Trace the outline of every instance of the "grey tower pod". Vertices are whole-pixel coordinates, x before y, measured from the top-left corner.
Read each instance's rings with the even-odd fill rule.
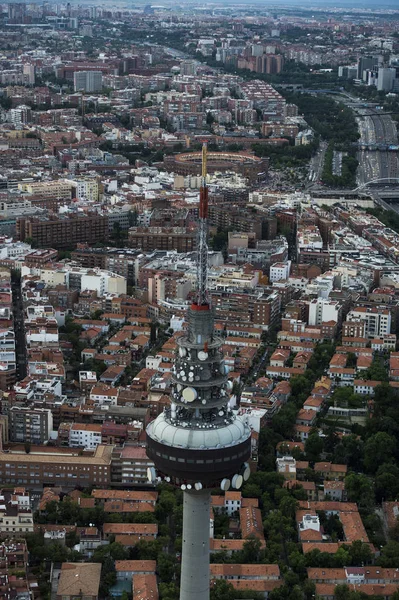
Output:
[[[170,404],[147,428],[147,455],[154,463],[156,468],[148,470],[150,481],[156,481],[160,476],[184,491],[183,530],[180,600],[209,600],[209,585],[210,489],[220,486],[225,492],[231,486],[238,490],[249,475],[248,461],[251,453],[251,431],[245,418],[236,416],[229,407],[229,395],[231,388],[221,349],[223,340],[215,334],[213,310],[210,305],[208,289],[208,247],[207,242],[208,220],[208,200],[206,184],[206,147],[203,152],[203,177],[200,198],[197,264],[197,286],[195,299],[188,311],[188,329],[177,341],[177,352],[172,371],[172,380]]]

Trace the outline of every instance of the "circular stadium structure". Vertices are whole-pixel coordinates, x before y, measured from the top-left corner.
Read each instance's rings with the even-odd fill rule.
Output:
[[[238,173],[247,178],[252,183],[262,180],[267,176],[269,163],[269,158],[258,158],[253,154],[245,152],[231,153],[233,152],[208,152],[207,159],[207,169],[208,173],[232,171]],[[181,175],[201,175],[201,168],[202,152],[194,152],[192,153],[183,153],[164,157],[164,165],[166,170]]]

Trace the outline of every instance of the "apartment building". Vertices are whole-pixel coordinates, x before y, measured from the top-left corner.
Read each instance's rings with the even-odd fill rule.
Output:
[[[26,442],[37,445],[43,445],[49,441],[53,427],[53,416],[50,409],[38,408],[33,408],[18,406],[12,406],[9,411],[9,429],[10,441],[23,443]]]
[[[10,389],[16,383],[16,364],[15,341],[15,332],[10,328],[0,329],[0,390],[5,391]],[[0,307],[0,313],[3,309],[3,313],[8,321],[9,315],[9,307]]]
[[[72,197],[72,192],[74,188],[73,182],[69,180],[64,180],[45,181],[37,181],[24,183],[24,182],[18,184],[18,190],[24,193],[39,196],[44,199],[51,198],[55,198],[61,200],[70,201]]]
[[[69,447],[82,447],[88,449],[94,449],[102,442],[102,429],[101,425],[80,423],[73,423],[69,431]]]
[[[196,246],[196,231],[182,227],[173,227],[169,228],[163,227],[133,227],[129,229],[128,239],[128,243],[131,248],[139,248],[143,251],[164,250],[175,250],[178,252],[190,252],[194,250]]]
[[[99,182],[98,178],[80,178],[73,181],[75,187],[76,199],[93,203],[94,202],[98,202],[99,198]]]
[[[102,89],[102,71],[77,71],[73,73],[74,87],[74,92],[80,92],[82,91],[90,93],[100,92]]]
[[[269,279],[271,283],[283,280],[287,280],[289,276],[290,272],[291,265],[291,261],[285,262],[287,263],[279,262],[272,264],[270,268]]]
[[[113,484],[122,485],[125,487],[133,487],[147,484],[147,469],[154,466],[153,461],[148,458],[145,448],[140,446],[130,446],[128,445],[122,448],[114,448],[112,456],[112,468],[111,479]]]
[[[180,273],[166,272],[159,272],[148,279],[148,301],[151,303],[155,303],[169,299],[186,300],[188,295],[192,289],[192,282],[190,279],[183,277]]]
[[[257,239],[262,240],[271,240],[275,238],[277,234],[277,221],[274,217],[264,216],[260,214],[254,218],[253,212],[247,211],[241,206],[233,205],[230,204],[226,211],[226,206],[221,206],[215,203],[209,206],[209,219],[211,224],[227,229],[230,228],[237,232],[250,233],[255,233]]]
[[[359,306],[349,312],[347,316],[347,321],[363,321],[365,325],[364,336],[370,339],[379,338],[391,333],[391,325],[392,321],[391,316],[391,312],[387,309],[376,307],[365,307]]]
[[[45,452],[25,453],[25,451],[9,453],[0,452],[0,480],[6,484],[25,485],[29,487],[58,485],[67,488],[72,489],[79,485],[83,487],[95,486],[100,487],[109,487],[110,480],[112,447],[99,445],[94,453],[80,456],[78,450],[54,448],[54,453],[49,449]]]
[[[74,214],[52,215],[48,217],[18,217],[16,225],[16,231],[17,239],[23,241],[27,239],[33,240],[38,247],[45,248],[69,248],[83,242],[87,242],[93,244],[107,240],[109,235],[108,216],[95,213],[83,213],[81,214]]]
[[[342,337],[344,338],[348,337],[353,338],[364,338],[365,332],[365,320],[358,320],[358,322],[354,319],[343,322],[342,327]]]
[[[278,320],[280,314],[281,298],[277,291],[268,295],[266,294],[254,302],[253,311],[253,323],[261,325],[263,329],[267,329],[275,324]]]
[[[339,324],[341,317],[342,308],[338,301],[334,301],[321,298],[316,298],[318,299],[311,300],[309,304],[309,326],[319,326],[323,323],[332,321]]]

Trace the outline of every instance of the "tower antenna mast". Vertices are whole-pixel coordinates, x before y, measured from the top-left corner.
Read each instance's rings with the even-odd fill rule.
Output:
[[[197,258],[197,280],[196,301],[195,303],[198,308],[203,307],[209,307],[210,303],[208,289],[208,227],[208,213],[209,209],[208,204],[207,169],[207,146],[204,142],[202,149],[202,170],[200,194],[198,239]]]

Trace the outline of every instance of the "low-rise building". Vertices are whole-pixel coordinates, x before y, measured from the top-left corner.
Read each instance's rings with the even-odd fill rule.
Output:
[[[28,533],[33,533],[34,529],[33,518],[29,495],[24,488],[15,488],[14,491],[6,489],[1,490],[0,497],[0,535],[10,537],[23,537]]]
[[[77,597],[83,597],[87,600],[98,600],[101,574],[101,563],[69,563],[67,562],[62,564],[61,571],[58,582],[56,600],[73,600]]]

